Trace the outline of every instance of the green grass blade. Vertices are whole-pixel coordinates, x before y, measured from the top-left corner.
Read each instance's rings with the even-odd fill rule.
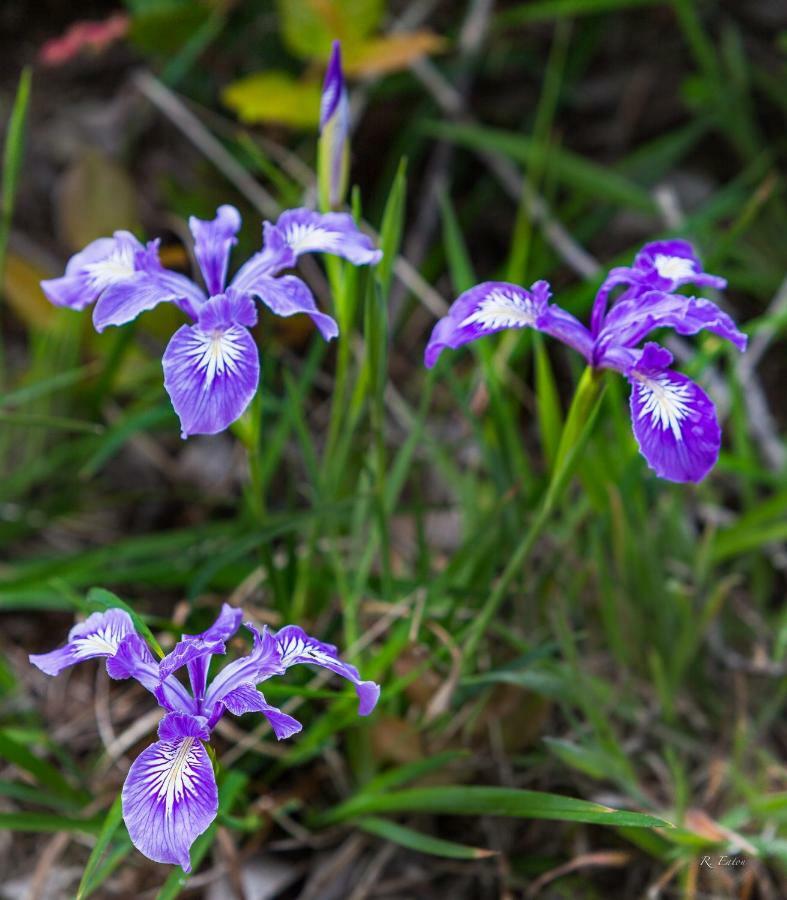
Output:
[[[8,127],[4,148],[2,182],[2,199],[0,203],[0,287],[3,283],[5,258],[12,221],[19,178],[24,153],[25,131],[32,81],[32,71],[29,67],[24,69],[21,75]]]
[[[76,900],[83,900],[87,895],[87,888],[97,869],[105,852],[122,821],[122,795],[119,793],[106,815],[95,845],[89,857],[77,891]]]
[[[392,842],[409,849],[415,850],[428,855],[454,859],[472,860],[486,858],[496,855],[495,851],[469,846],[438,838],[378,817],[364,817],[355,823],[357,827],[368,833]]]
[[[613,809],[599,804],[554,794],[508,788],[475,786],[441,786],[408,789],[382,794],[361,794],[317,818],[321,825],[349,820],[375,813],[424,813],[454,815],[491,815],[532,819],[545,819],[617,826],[656,827],[669,827],[670,823],[660,818],[647,814]]]

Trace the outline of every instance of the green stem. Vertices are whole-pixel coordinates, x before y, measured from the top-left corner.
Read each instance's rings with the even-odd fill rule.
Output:
[[[470,627],[463,651],[463,658],[466,664],[474,659],[480,641],[501,605],[513,580],[517,576],[557,505],[576,467],[580,454],[590,435],[598,412],[603,392],[603,384],[598,373],[588,367],[580,380],[571,405],[558,448],[556,460],[546,492],[533,520],[517,546],[506,567],[478,615]]]

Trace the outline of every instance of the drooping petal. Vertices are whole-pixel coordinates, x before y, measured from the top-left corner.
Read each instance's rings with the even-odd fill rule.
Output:
[[[112,238],[99,238],[70,258],[63,277],[41,281],[41,286],[48,299],[55,305],[81,310],[97,300],[100,295],[111,285],[128,278],[135,272],[136,253],[144,248],[131,232],[117,231]]]
[[[332,53],[326,73],[321,100],[320,121],[320,136],[318,146],[318,183],[321,206],[335,208],[341,204],[347,188],[349,160],[348,140],[349,126],[349,103],[342,70],[340,42],[338,40],[333,43]]]
[[[215,818],[218,808],[218,793],[212,766],[202,742],[207,731],[204,721],[187,716],[168,716],[162,722],[159,733],[162,739],[145,749],[131,766],[122,791],[122,812],[133,845],[148,858],[158,862],[180,865],[186,872],[190,871],[190,848],[195,839],[206,830]]]
[[[125,611],[118,609],[110,609],[105,612],[94,612],[83,622],[73,626],[69,633],[67,644],[63,647],[44,654],[33,654],[29,656],[30,662],[48,675],[57,675],[63,669],[81,661],[98,657],[113,657],[125,636],[134,632],[133,622]]]
[[[161,264],[158,254],[158,241],[153,241],[136,254],[136,271],[129,277],[111,284],[100,296],[93,312],[93,322],[97,331],[102,332],[106,327],[125,324],[133,320],[140,314],[164,302],[172,302],[193,318],[197,317],[198,311],[206,301],[205,293],[192,281],[184,275],[164,268]]]
[[[252,684],[242,684],[225,694],[221,702],[228,711],[235,715],[240,715],[250,712],[261,712],[266,716],[278,740],[283,740],[302,730],[301,723],[281,710],[267,703],[262,693]]]
[[[549,306],[550,288],[546,281],[537,281],[529,290],[507,282],[484,282],[465,292],[451,305],[447,315],[436,323],[425,350],[425,365],[430,368],[435,364],[442,351],[447,348],[455,349],[479,338],[508,329],[533,328],[553,336],[577,350],[589,359],[591,349],[591,338],[586,328],[569,313],[555,305]]]
[[[311,318],[325,340],[330,340],[338,336],[338,326],[333,318],[317,309],[315,300],[309,288],[300,278],[290,275],[277,277],[259,276],[251,292],[257,297],[276,315],[287,317],[300,313],[305,313]]]
[[[280,629],[274,636],[280,650],[282,662],[285,668],[298,664],[311,664],[323,667],[351,681],[355,686],[359,701],[359,715],[367,716],[374,710],[380,694],[380,687],[375,682],[362,680],[357,669],[339,658],[337,648],[332,645],[321,642],[310,636],[298,626],[291,625]]]
[[[210,718],[216,713],[216,708],[230,692],[243,685],[256,685],[274,675],[282,674],[284,670],[278,643],[267,629],[260,630],[247,621],[246,626],[253,634],[253,645],[251,653],[228,664],[213,678],[206,692],[203,707]]]
[[[237,209],[230,205],[223,205],[218,208],[216,216],[213,220],[201,220],[193,216],[188,221],[195,243],[194,252],[210,295],[219,294],[224,290],[231,249],[237,242],[236,236],[241,224],[241,218]]]
[[[284,212],[277,221],[276,226],[283,234],[286,241],[297,256],[311,252],[322,252],[340,256],[357,265],[376,264],[382,257],[382,252],[374,247],[374,243],[370,237],[359,230],[350,214],[333,212],[323,214],[304,208],[298,208]]]
[[[195,434],[214,434],[224,430],[243,413],[257,390],[259,375],[259,354],[255,343],[246,326],[256,321],[256,310],[249,296],[228,293],[211,298],[200,311],[198,323],[193,326],[182,326],[172,337],[163,356],[164,384],[180,419],[183,437]]]
[[[703,330],[709,331],[731,342],[740,351],[746,350],[747,336],[738,329],[731,317],[710,300],[667,293],[660,291],[649,291],[639,297],[618,302],[607,315],[597,342],[596,355],[598,364],[603,365],[603,354],[606,347],[615,345],[627,347],[636,346],[656,328],[668,327],[683,335],[691,335]]]
[[[632,389],[630,404],[633,430],[641,452],[650,466],[660,477],[677,482],[700,482],[716,463],[721,443],[721,433],[713,403],[701,388],[685,375],[663,367],[671,355],[656,344],[647,344],[640,360],[628,376]]]
[[[148,646],[138,633],[132,631],[122,639],[115,654],[107,660],[106,668],[110,677],[117,680],[133,678],[154,695],[161,706],[166,709],[192,713],[196,712],[195,702],[184,686],[173,677],[162,679],[159,664],[154,658]]]
[[[294,267],[296,263],[296,254],[287,242],[283,233],[269,222],[263,222],[263,248],[247,260],[238,271],[232,281],[231,287],[240,292],[255,293],[255,286],[259,278],[269,276],[275,276],[285,269]]]

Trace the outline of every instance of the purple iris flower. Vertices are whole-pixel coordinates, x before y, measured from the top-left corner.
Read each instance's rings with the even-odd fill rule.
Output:
[[[342,201],[347,186],[348,163],[349,103],[341,62],[341,46],[338,40],[333,43],[332,51],[325,77],[321,99],[320,116],[320,175],[321,187],[327,191],[323,199],[327,207],[337,207]]]
[[[368,716],[375,707],[381,690],[375,682],[362,680],[356,668],[341,660],[334,646],[315,640],[294,624],[273,632],[245,623],[254,638],[251,653],[227,664],[208,682],[208,671],[213,655],[226,653],[225,643],[238,631],[243,611],[224,604],[215,624],[199,635],[184,635],[171,652],[158,662],[124,610],[115,609],[93,614],[70,630],[67,645],[45,654],[29,656],[31,663],[50,676],[82,660],[105,657],[108,675],[115,679],[134,678],[152,693],[166,712],[158,728],[159,740],[147,747],[131,765],[122,792],[122,812],[131,840],[139,851],[154,861],[181,865],[184,871],[190,871],[190,846],[216,817],[218,807],[218,793],[213,767],[203,742],[208,741],[213,728],[226,711],[236,715],[257,711],[267,717],[279,741],[301,731],[302,723],[267,702],[256,686],[273,676],[283,674],[290,666],[305,663],[324,667],[354,683],[359,700],[359,715]],[[186,666],[190,691],[174,674]]]
[[[671,369],[672,353],[654,342],[639,346],[654,329],[668,327],[685,336],[706,329],[733,343],[742,352],[748,340],[726,313],[710,300],[673,293],[687,283],[718,288],[726,286],[725,279],[705,273],[690,243],[679,239],[649,243],[636,256],[633,267],[612,268],[596,295],[589,330],[569,313],[549,301],[551,290],[545,281],[536,282],[530,290],[503,282],[485,282],[465,292],[452,304],[447,315],[436,323],[425,352],[425,365],[432,368],[444,348],[456,348],[481,337],[506,329],[530,327],[549,335],[578,351],[594,369],[612,369],[626,376],[632,387],[630,406],[634,436],[649,466],[662,478],[678,482],[697,482],[703,479],[717,461],[722,435],[713,403],[703,390],[686,376]],[[612,290],[623,287],[622,291],[607,310]]]
[[[97,330],[126,323],[162,302],[172,302],[194,322],[177,329],[163,355],[164,382],[182,426],[182,436],[222,432],[243,413],[256,392],[259,378],[259,353],[249,330],[257,321],[256,298],[279,316],[307,313],[327,341],[338,335],[335,319],[317,309],[315,299],[305,282],[293,275],[282,274],[304,253],[323,252],[338,255],[357,265],[375,264],[382,256],[368,236],[360,232],[350,215],[342,213],[322,214],[303,208],[283,212],[275,224],[263,223],[263,248],[246,261],[227,285],[229,257],[242,221],[235,207],[223,205],[213,220],[190,219],[195,255],[204,280],[205,290],[187,277],[164,268],[159,259],[157,240],[144,246],[128,232],[116,232],[112,238],[97,239],[69,260],[63,277],[42,282],[42,288],[52,303],[80,310],[94,302],[93,321]]]

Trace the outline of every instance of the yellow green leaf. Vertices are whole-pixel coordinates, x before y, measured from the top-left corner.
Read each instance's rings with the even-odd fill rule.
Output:
[[[348,51],[352,46],[361,44],[380,25],[385,8],[385,0],[278,0],[279,18],[284,41],[292,52],[305,59],[317,58],[327,61],[330,54],[332,41],[337,38],[342,41],[343,50]]]
[[[246,124],[265,123],[276,123],[296,128],[310,128],[318,125],[321,88],[320,83],[299,81],[282,72],[269,71],[252,74],[230,84],[224,89],[222,97],[224,103],[237,114],[238,118]]]

